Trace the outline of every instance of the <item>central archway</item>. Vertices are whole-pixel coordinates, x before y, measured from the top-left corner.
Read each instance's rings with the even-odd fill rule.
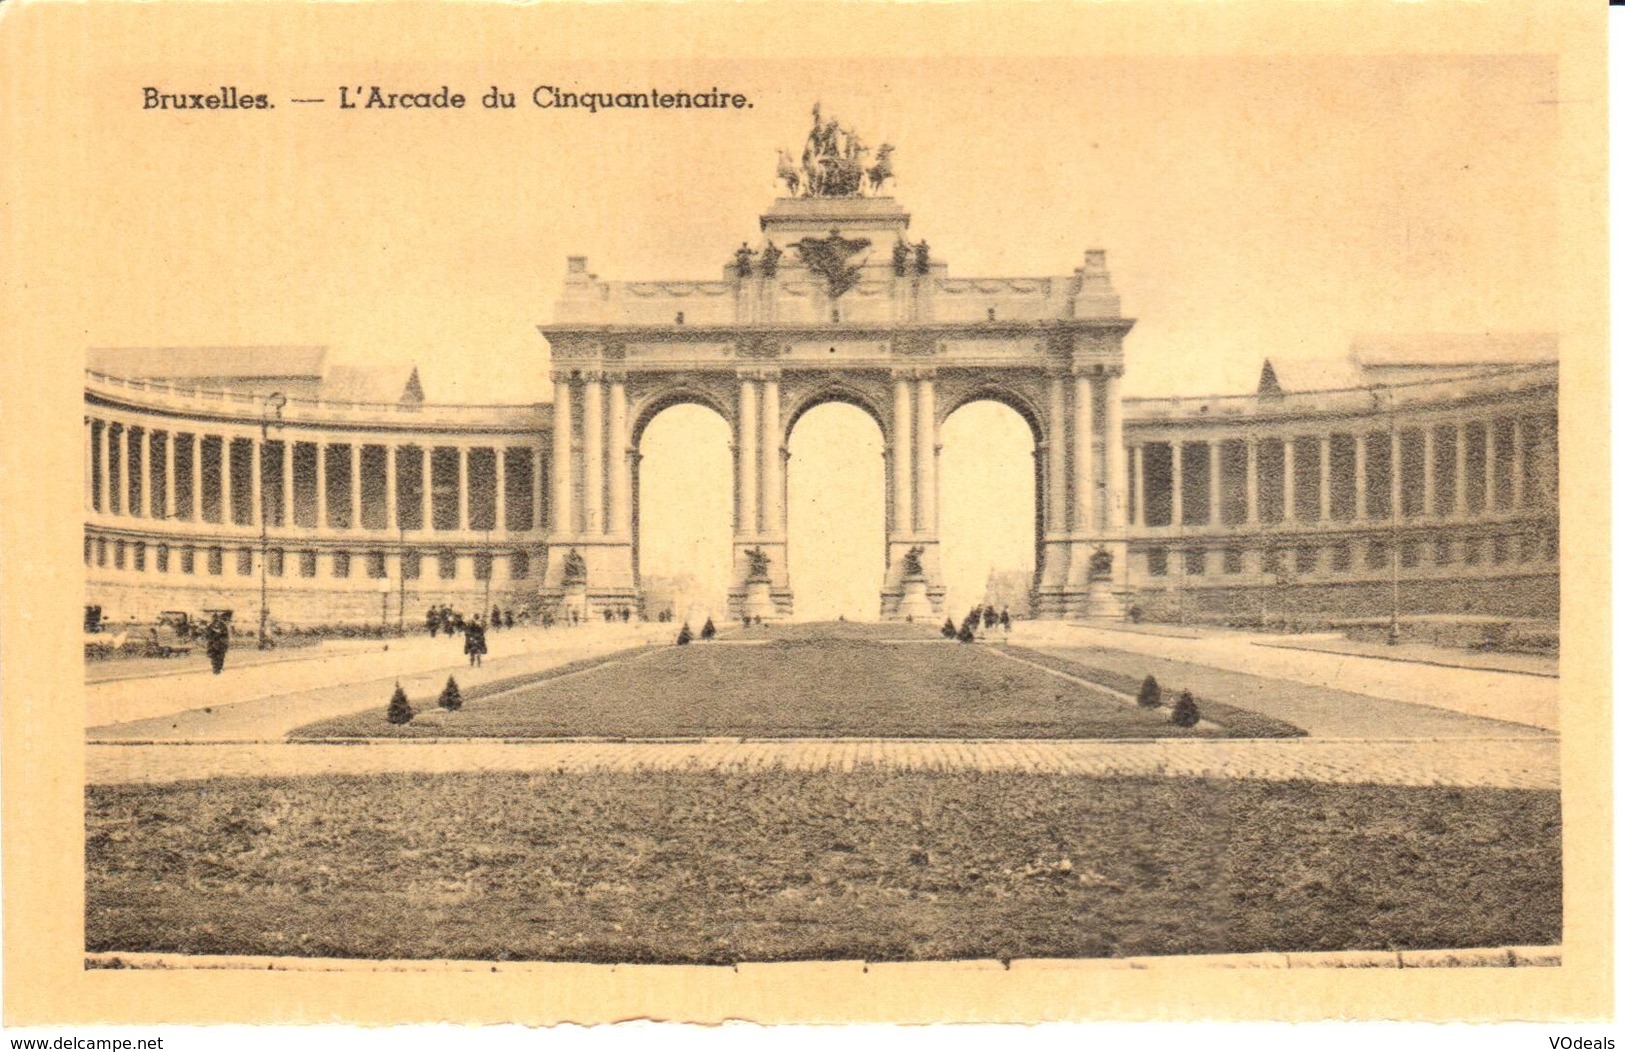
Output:
[[[880,614],[880,596],[886,573],[886,488],[882,428],[869,411],[846,399],[822,400],[796,416],[790,423],[788,490],[788,564],[796,595],[797,620],[877,620]]]
[[[696,629],[708,616],[720,624],[725,619],[732,561],[732,463],[730,425],[714,408],[694,401],[675,401],[646,413],[635,436],[634,560],[645,618],[657,620],[667,613],[677,622],[690,621]]]

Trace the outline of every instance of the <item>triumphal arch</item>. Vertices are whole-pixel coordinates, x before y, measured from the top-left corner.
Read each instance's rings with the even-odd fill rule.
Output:
[[[760,218],[760,235],[720,254],[727,261],[716,279],[604,281],[590,272],[586,257],[571,257],[555,322],[539,327],[551,347],[555,394],[548,483],[552,516],[545,594],[554,601],[594,606],[636,603],[637,453],[644,429],[660,411],[682,402],[708,406],[730,424],[735,457],[732,616],[789,617],[796,584],[787,573],[787,439],[799,416],[825,402],[847,402],[872,416],[885,442],[887,569],[882,589],[882,616],[926,618],[944,614],[938,518],[939,426],[968,401],[995,400],[1018,412],[1032,429],[1037,451],[1038,547],[1035,614],[1049,617],[1120,612],[1126,590],[1126,464],[1120,384],[1124,338],[1134,322],[1121,316],[1102,250],[1090,249],[1072,274],[1044,277],[957,277],[911,227],[909,213],[886,192],[893,159],[889,144],[870,151],[853,131],[817,111],[799,162],[781,151],[778,174],[788,190]]]

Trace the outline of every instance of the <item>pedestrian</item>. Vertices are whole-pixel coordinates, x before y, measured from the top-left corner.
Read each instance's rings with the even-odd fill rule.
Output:
[[[511,608],[504,612],[504,629],[512,629],[514,626],[514,615]]]
[[[425,623],[427,629],[432,639],[438,635],[440,626],[440,613],[438,609],[431,606],[425,615]]]
[[[222,615],[216,613],[205,630],[206,651],[210,661],[213,673],[217,675],[221,673],[229,646],[229,628]]]
[[[470,667],[479,667],[486,648],[485,632],[478,616],[468,622],[465,628],[465,652],[469,657]]]

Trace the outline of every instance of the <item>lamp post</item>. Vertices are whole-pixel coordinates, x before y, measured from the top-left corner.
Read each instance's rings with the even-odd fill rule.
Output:
[[[380,597],[380,624],[381,636],[387,634],[387,610],[388,600],[393,589],[387,575],[378,579],[378,590]]]
[[[1390,614],[1386,640],[1389,646],[1398,645],[1400,638],[1399,620],[1400,602],[1400,557],[1399,542],[1400,492],[1393,482],[1400,469],[1401,451],[1397,440],[1397,417],[1393,389],[1386,385],[1371,390],[1374,408],[1381,408],[1380,390],[1387,395],[1390,460],[1389,466],[1390,514],[1389,560],[1390,564]]]
[[[405,537],[406,529],[398,517],[397,524],[400,534],[400,549],[399,554],[400,574],[399,595],[398,632],[404,637],[404,613],[407,596],[406,581],[406,568],[407,552],[405,544]]]
[[[268,517],[265,510],[263,469],[259,473],[262,488],[257,501],[260,512],[260,601],[257,648],[263,651],[271,646],[268,631]],[[268,433],[271,423],[270,414],[274,414],[278,427],[281,427],[281,412],[287,401],[286,396],[279,392],[274,392],[267,396],[261,419],[261,444],[258,451],[262,464],[268,442]],[[284,523],[291,509],[281,507],[278,503]]]

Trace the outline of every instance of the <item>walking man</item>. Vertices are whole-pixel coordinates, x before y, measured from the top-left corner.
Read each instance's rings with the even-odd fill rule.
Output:
[[[221,614],[216,613],[205,630],[206,651],[210,661],[213,673],[217,675],[221,673],[229,646],[229,628]]]

